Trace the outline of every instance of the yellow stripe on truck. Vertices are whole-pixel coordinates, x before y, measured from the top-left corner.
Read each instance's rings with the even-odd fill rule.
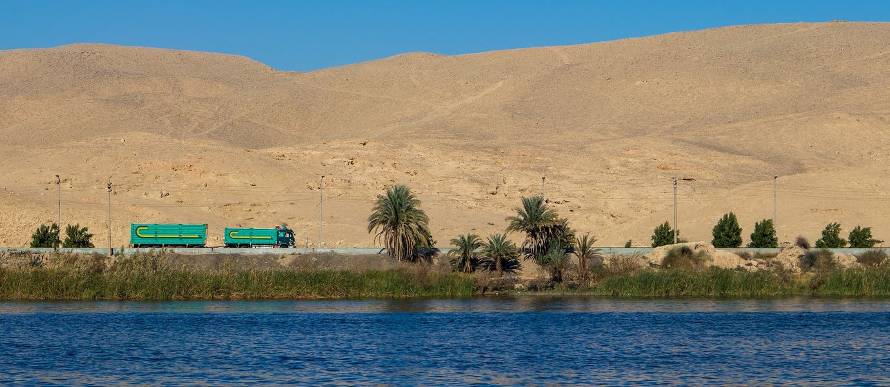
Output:
[[[195,234],[184,234],[180,235],[170,234],[145,235],[144,236],[141,232],[149,228],[148,226],[140,226],[136,228],[135,233],[138,237],[143,238],[183,238],[198,239],[202,236]]]
[[[239,231],[230,231],[228,236],[232,239],[267,239],[271,241],[272,237],[268,236],[237,236],[238,232]]]

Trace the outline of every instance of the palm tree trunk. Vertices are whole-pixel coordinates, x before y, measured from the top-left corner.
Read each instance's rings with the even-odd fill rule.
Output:
[[[502,258],[499,257],[495,259],[496,263],[496,271],[499,277],[503,275]]]

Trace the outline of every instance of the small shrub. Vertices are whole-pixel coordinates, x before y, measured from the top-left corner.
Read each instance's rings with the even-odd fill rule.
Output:
[[[32,235],[32,239],[30,247],[35,248],[58,248],[61,243],[59,234],[60,234],[59,224],[53,223],[50,225],[40,225]]]
[[[654,229],[652,237],[652,247],[658,247],[673,244],[674,242],[674,231],[668,222],[665,222]],[[676,233],[679,235],[679,232]]]
[[[811,248],[811,244],[807,238],[802,236],[798,236],[795,241],[795,245],[803,249],[808,250]]]
[[[864,253],[857,256],[857,261],[864,266],[874,267],[881,266],[885,262],[887,258],[887,254],[882,250],[876,249],[878,250],[869,250]]]
[[[816,242],[815,246],[818,248],[842,248],[847,245],[847,241],[840,237],[841,226],[837,222],[826,225],[822,232],[822,237]]]
[[[624,248],[631,248],[632,246],[632,240],[627,240],[625,244],[624,243]]]
[[[713,236],[712,245],[718,248],[736,248],[741,246],[742,242],[742,238],[741,236],[742,230],[738,223],[735,213],[731,212],[722,217],[714,227],[712,231]]]
[[[748,247],[755,248],[774,248],[778,247],[778,241],[772,219],[765,219],[755,223],[754,230],[751,235],[751,241],[748,245]]]
[[[702,269],[709,257],[703,250],[695,254],[694,250],[687,246],[679,246],[668,251],[662,262],[662,268],[673,269],[696,270]]]
[[[881,242],[872,238],[871,228],[869,227],[862,228],[861,226],[856,226],[849,234],[849,243],[850,247],[855,248],[870,248],[874,247],[876,243]]]

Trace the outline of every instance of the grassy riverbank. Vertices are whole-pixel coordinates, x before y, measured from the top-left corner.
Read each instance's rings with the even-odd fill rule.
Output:
[[[227,272],[203,272],[168,270],[149,272],[83,272],[55,269],[23,270],[0,270],[0,299],[13,300],[178,300],[201,299],[284,299],[426,297],[461,297],[474,295],[474,284],[472,279],[453,274],[443,275],[403,270],[355,272],[339,271],[319,271],[315,272],[278,270]]]
[[[594,272],[591,279],[553,285],[544,280],[526,281],[513,277],[498,278],[490,273],[467,274],[449,273],[446,268],[419,264],[342,268],[342,262],[333,267],[306,263],[325,260],[314,258],[301,262],[279,258],[284,262],[262,262],[262,267],[231,264],[242,261],[224,259],[214,265],[201,265],[164,256],[139,256],[112,260],[98,256],[51,256],[33,260],[20,260],[18,265],[0,266],[0,300],[179,300],[202,299],[271,299],[465,297],[482,294],[578,294],[608,297],[680,297],[757,298],[799,296],[860,297],[890,297],[890,269],[886,266],[822,271],[795,275],[776,270],[751,272],[713,268],[699,271],[674,269],[664,270],[638,269],[622,272]]]
[[[349,257],[350,265],[344,265],[345,257],[335,256],[284,257],[260,260],[248,257],[207,257],[160,255],[143,255],[113,259],[102,256],[48,254],[40,256],[7,257],[4,265],[0,265],[0,300],[178,300],[201,299],[275,299],[461,297],[474,295],[474,279],[427,266],[377,262],[381,257]]]
[[[566,294],[583,294],[597,296],[626,298],[639,297],[680,297],[745,298],[764,298],[802,296],[829,297],[890,297],[890,267],[841,269],[828,272],[796,275],[770,271],[750,272],[714,268],[704,271],[668,270],[641,270],[636,272],[604,276],[587,286],[570,287],[558,286],[547,293]]]

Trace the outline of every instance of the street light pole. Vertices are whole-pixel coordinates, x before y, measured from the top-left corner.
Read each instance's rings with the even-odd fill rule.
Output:
[[[111,212],[111,203],[112,185],[110,178],[107,184],[108,202],[108,213],[107,217],[108,221],[107,220],[108,237],[109,255],[113,255],[111,224],[112,223]]]
[[[676,244],[678,239],[677,212],[677,193],[678,181],[675,176],[673,179],[673,243]]]
[[[324,240],[324,176],[323,174],[320,179],[320,206],[319,229],[319,247],[323,246]]]
[[[55,175],[55,182],[57,186],[58,200],[57,225],[58,224],[60,228],[61,226],[61,184],[60,175],[56,174],[58,175]]]
[[[774,176],[774,195],[773,199],[774,199],[773,217],[772,217],[774,229],[777,230],[777,182],[778,176]]]

